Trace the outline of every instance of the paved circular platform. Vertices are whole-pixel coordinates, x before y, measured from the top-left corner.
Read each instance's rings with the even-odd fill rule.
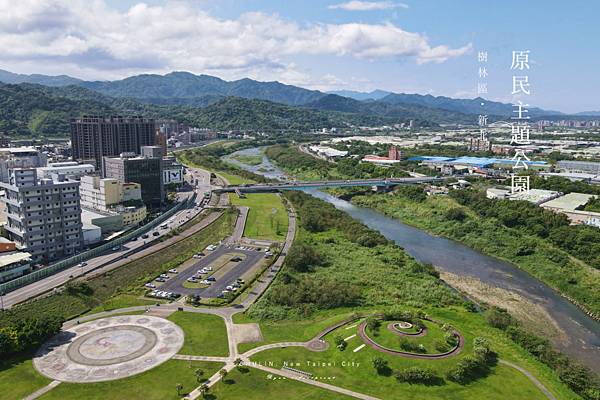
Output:
[[[73,326],[52,338],[39,349],[33,360],[34,366],[39,373],[54,380],[80,383],[105,381],[119,379],[149,370],[168,360],[180,350],[184,342],[184,331],[171,321],[156,317],[140,315],[130,315],[105,318]]]
[[[305,347],[309,350],[314,351],[324,351],[328,349],[329,347],[329,343],[325,341],[321,340],[314,339],[306,343]]]

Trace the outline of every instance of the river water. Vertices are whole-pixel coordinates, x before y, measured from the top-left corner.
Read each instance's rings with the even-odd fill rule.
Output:
[[[576,306],[561,296],[545,284],[510,263],[487,256],[457,242],[444,238],[432,236],[421,230],[366,208],[356,206],[347,201],[340,199],[318,190],[306,190],[307,193],[331,203],[338,209],[348,212],[352,217],[362,221],[371,228],[379,231],[385,236],[404,248],[407,253],[423,263],[429,263],[460,276],[474,276],[486,284],[503,289],[514,291],[535,303],[542,305],[559,324],[569,338],[569,342],[560,342],[554,343],[564,352],[575,356],[600,373],[600,323],[592,319]],[[259,172],[257,167],[252,167],[235,162],[243,168],[272,178],[284,172],[277,168],[278,172],[272,176]],[[259,155],[259,148],[243,150],[243,154]],[[511,274],[513,278],[506,277]]]

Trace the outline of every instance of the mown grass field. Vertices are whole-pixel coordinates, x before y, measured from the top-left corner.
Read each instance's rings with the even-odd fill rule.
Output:
[[[244,237],[281,241],[285,240],[288,227],[288,217],[284,207],[280,199],[273,193],[250,193],[246,195],[246,199],[241,199],[234,195],[230,196],[231,203],[237,206],[246,206],[250,208],[244,231]]]
[[[191,346],[192,355],[201,356],[227,357],[229,355],[228,338],[225,323],[221,317],[214,315],[178,311],[166,318],[178,325],[184,330],[185,336],[185,343],[178,354],[186,355],[190,355],[190,340],[192,341]]]
[[[52,380],[41,375],[34,369],[32,361],[33,353],[16,355],[0,361],[0,400],[20,400],[49,384]]]
[[[222,367],[222,363],[192,361],[192,368],[189,368],[189,361],[181,360],[170,360],[155,368],[140,374],[118,380],[104,382],[80,384],[70,383],[62,383],[38,398],[44,400],[129,400],[134,399],[157,400],[173,400],[180,399],[200,385],[194,375],[195,369],[200,368],[204,371],[204,379],[211,376]],[[176,383],[180,383],[184,386],[178,397]]]

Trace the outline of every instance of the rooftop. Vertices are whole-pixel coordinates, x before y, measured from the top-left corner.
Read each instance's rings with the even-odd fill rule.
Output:
[[[22,252],[23,253],[18,252],[16,253],[10,254],[8,255],[0,256],[0,268],[20,261],[26,260],[31,258],[31,254],[30,253]]]
[[[544,207],[557,208],[561,209],[565,211],[574,211],[578,207],[586,204],[592,195],[577,193],[571,193],[566,195],[550,201],[545,203]]]

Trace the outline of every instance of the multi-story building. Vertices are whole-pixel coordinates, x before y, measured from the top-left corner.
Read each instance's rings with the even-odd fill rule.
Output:
[[[9,170],[12,168],[37,168],[46,166],[47,162],[47,155],[38,151],[34,148],[28,147],[17,147],[15,148],[4,148],[0,149],[0,173],[2,182],[8,182]]]
[[[10,137],[5,135],[4,132],[0,132],[0,147],[2,148],[6,148],[10,147],[11,141]]]
[[[14,168],[10,170],[8,183],[0,183],[0,187],[4,189],[5,193],[1,200],[7,204],[3,213],[7,216],[7,223],[4,227],[8,233],[8,238],[30,254],[35,261],[45,261],[57,259],[72,254],[81,248],[83,244],[79,188],[80,182],[66,179],[63,175],[54,175],[52,179],[46,179],[38,180],[35,169]]]
[[[181,163],[177,162],[175,156],[167,156],[169,157],[164,157],[162,162],[163,166],[163,185],[167,186],[172,183],[178,184],[178,185],[184,182],[183,175],[183,166]]]
[[[162,152],[163,156],[168,154],[167,153],[167,136],[163,133],[157,130],[156,135],[156,145],[162,148]]]
[[[29,253],[25,252],[17,252],[15,251],[8,254],[4,254],[0,255],[0,282],[4,282],[21,276],[32,269],[33,262]]]
[[[108,156],[116,156],[122,153],[132,152],[138,154],[142,146],[153,146],[156,140],[154,119],[145,119],[140,116],[125,118],[121,116],[113,116],[107,117],[87,115],[80,119],[71,119],[71,139],[73,152],[72,156],[73,160],[96,159],[97,167],[101,166],[102,158]]]
[[[492,147],[492,144],[490,140],[486,139],[474,138],[469,139],[468,151],[473,152],[482,152],[491,151]]]
[[[141,184],[135,183],[120,183],[117,179],[111,178],[102,178],[99,176],[86,176],[81,179],[80,193],[82,206],[94,210],[106,211],[122,203],[141,200],[142,196]]]
[[[392,146],[389,152],[389,157],[387,157],[391,160],[395,160],[402,161],[404,157],[404,155],[403,151],[399,149],[395,146]]]
[[[141,193],[142,201],[150,208],[160,207],[164,196],[164,187],[162,181],[162,158],[141,157],[133,154],[123,154],[119,157],[105,157],[103,162],[104,168],[104,177],[117,179],[121,183],[137,183],[141,185]]]
[[[47,179],[51,179],[53,174],[63,174],[68,177],[76,179],[80,179],[81,177],[89,175],[94,173],[95,169],[94,165],[88,164],[80,164],[76,162],[65,162],[63,163],[49,163],[47,167],[41,167],[37,169],[37,174],[40,179],[46,178]]]

